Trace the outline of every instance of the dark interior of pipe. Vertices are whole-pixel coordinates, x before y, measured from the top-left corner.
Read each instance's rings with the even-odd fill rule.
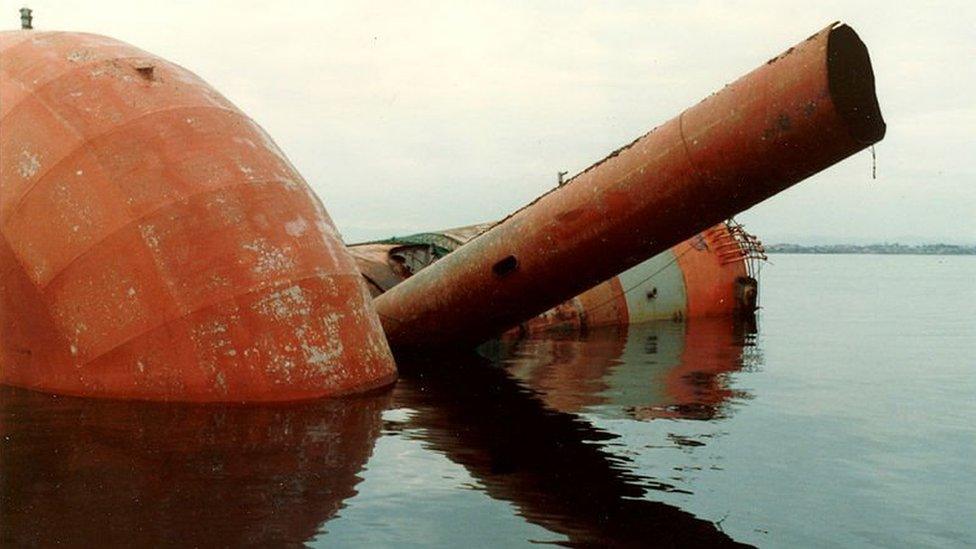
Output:
[[[834,105],[841,117],[846,121],[852,136],[860,142],[873,143],[880,140],[885,134],[886,126],[881,114],[875,91],[874,76],[867,48],[852,28],[846,25],[840,25],[832,30],[828,38],[827,62],[828,66],[829,88]]]

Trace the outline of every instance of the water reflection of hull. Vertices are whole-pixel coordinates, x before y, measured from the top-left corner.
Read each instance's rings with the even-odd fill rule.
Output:
[[[514,503],[525,519],[568,537],[571,545],[656,546],[723,546],[735,543],[712,523],[670,505],[641,499],[648,487],[667,490],[668,486],[628,472],[627,459],[615,456],[601,446],[615,435],[596,429],[577,416],[553,409],[504,370],[477,359],[462,357],[448,367],[424,367],[422,376],[405,367],[394,395],[398,405],[414,410],[408,429],[431,448],[463,466],[482,483],[490,497]]]
[[[593,410],[605,414],[624,414],[642,419],[664,417],[698,419],[709,419],[721,414],[725,403],[739,394],[729,388],[724,374],[743,368],[743,351],[748,344],[753,325],[730,318],[691,319],[687,323],[657,322],[631,326],[624,334],[614,330],[597,330],[509,341],[498,346],[498,357],[506,362],[512,374],[537,391],[550,408],[567,412]]]
[[[104,546],[263,546],[298,545],[317,534],[322,523],[334,515],[346,499],[354,495],[359,473],[370,454],[381,427],[381,414],[389,399],[389,394],[289,405],[254,407],[201,407],[62,398],[3,387],[0,391],[0,509],[0,546],[39,546],[93,544]]]

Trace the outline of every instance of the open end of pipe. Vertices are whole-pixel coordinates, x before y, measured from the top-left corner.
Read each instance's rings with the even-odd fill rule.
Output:
[[[852,137],[863,143],[875,143],[885,135],[886,127],[880,111],[875,90],[874,76],[867,48],[852,28],[846,25],[841,25],[831,30],[828,39],[827,64],[830,94],[836,109],[842,118],[846,121]]]

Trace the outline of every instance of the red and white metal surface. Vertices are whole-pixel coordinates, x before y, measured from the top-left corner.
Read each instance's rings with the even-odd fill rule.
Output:
[[[754,314],[758,287],[754,277],[757,267],[749,268],[749,254],[740,248],[732,235],[735,230],[742,231],[736,223],[730,221],[718,224],[593,287],[579,295],[519,325],[522,332],[593,328],[603,326],[637,324],[658,320],[683,320],[693,318],[748,316]],[[727,246],[730,242],[736,244],[735,248]]]
[[[520,332],[580,330],[602,326],[635,324],[656,320],[751,315],[756,309],[758,260],[764,258],[760,242],[733,220],[726,220],[662,252],[519,325]],[[490,223],[350,245],[349,249],[373,294],[377,296],[431,265],[445,255],[452,252],[491,227]]]

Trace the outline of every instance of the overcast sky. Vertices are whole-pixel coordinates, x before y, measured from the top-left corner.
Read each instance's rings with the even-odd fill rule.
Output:
[[[768,1],[718,2],[598,2],[367,3],[291,2],[0,0],[0,28],[17,28],[19,7],[25,3],[34,9],[37,30],[79,30],[113,36],[182,65],[200,75],[268,130],[322,199],[347,241],[474,223],[501,217],[554,186],[557,171],[577,172],[835,20],[851,24],[870,48],[888,134],[877,147],[877,180],[871,180],[871,153],[863,152],[738,216],[766,242],[855,242],[878,241],[976,243],[976,1],[934,2]]]

